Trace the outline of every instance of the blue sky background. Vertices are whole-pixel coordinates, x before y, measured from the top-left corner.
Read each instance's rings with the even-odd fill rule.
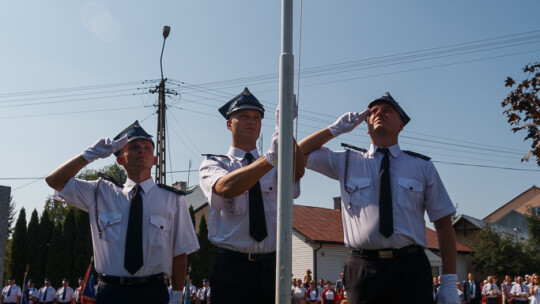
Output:
[[[165,77],[170,78],[169,87],[180,94],[168,98],[168,171],[176,172],[167,176],[168,183],[188,179],[187,171],[191,160],[190,185],[197,184],[201,153],[225,153],[230,145],[230,135],[217,109],[246,86],[266,105],[268,115],[263,122],[263,151],[268,147],[274,124],[273,112],[278,101],[278,71],[281,37],[281,1],[12,1],[0,3],[0,128],[3,132],[0,184],[10,186],[17,206],[41,212],[46,198],[53,193],[40,178],[102,137],[113,137],[137,118],[150,134],[156,134],[157,116],[155,112],[156,94],[148,94],[160,77],[159,61],[163,25],[172,26],[163,57]],[[501,102],[509,91],[503,84],[507,76],[523,79],[522,66],[540,59],[540,1],[327,1],[313,0],[303,2],[301,53],[299,49],[300,1],[295,2],[294,39],[295,71],[301,59],[299,99],[298,139],[325,127],[346,111],[362,111],[372,99],[389,91],[413,119],[403,131],[400,141],[402,148],[431,156],[453,201],[458,204],[458,212],[482,218],[532,186],[540,184],[540,169],[534,162],[521,164],[520,159],[530,148],[530,142],[523,142],[524,133],[513,134],[502,113]],[[332,197],[340,195],[337,182],[308,171],[302,182],[302,193],[295,203],[332,208]],[[363,125],[353,132],[332,141],[329,146],[336,149],[344,142],[367,148],[370,142]],[[89,168],[100,168],[115,161],[111,158],[90,164]]]

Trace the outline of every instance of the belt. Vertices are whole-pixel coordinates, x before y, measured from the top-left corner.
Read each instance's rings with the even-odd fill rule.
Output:
[[[161,273],[143,277],[120,277],[107,275],[103,274],[99,274],[99,281],[107,283],[111,283],[123,285],[139,285],[151,283],[160,281],[163,282],[164,278],[163,273]]]
[[[350,253],[352,254],[359,255],[363,257],[372,257],[383,259],[391,259],[395,257],[407,255],[423,251],[423,247],[418,245],[412,245],[404,247],[397,249],[390,249],[392,248],[376,250],[355,249],[351,249]]]
[[[215,252],[221,254],[226,255],[240,259],[249,260],[247,261],[255,262],[263,260],[271,260],[276,258],[276,252],[262,253],[244,253],[231,250],[220,247],[216,247],[216,248]]]

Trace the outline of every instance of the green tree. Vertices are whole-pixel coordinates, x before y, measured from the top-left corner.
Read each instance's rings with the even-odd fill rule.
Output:
[[[193,270],[196,264],[197,265],[198,263],[198,257],[196,253],[194,253],[187,256],[187,263],[188,271]],[[195,226],[195,218],[194,209],[192,205],[190,205],[188,209],[193,226],[196,233],[197,233],[197,230]],[[191,271],[190,273],[190,277],[193,278],[191,275]]]
[[[112,178],[119,183],[124,184],[127,178],[127,174],[125,170],[120,166],[116,163],[106,166],[99,170],[88,169],[86,168],[81,171],[76,177],[83,180],[98,180],[98,173],[102,173]]]
[[[531,241],[531,246],[538,248],[540,247],[540,214],[531,212],[533,208],[529,207],[527,213],[527,234],[528,232],[530,243]]]
[[[209,277],[212,269],[215,246],[209,241],[208,236],[208,229],[206,219],[203,213],[200,220],[199,227],[198,239],[200,248],[196,253],[192,254],[195,255],[196,263],[192,265],[192,272],[191,276],[195,285],[200,285],[203,279]]]
[[[40,241],[37,247],[38,249],[35,255],[34,255],[38,263],[39,268],[35,270],[43,277],[33,277],[38,282],[44,279],[44,277],[48,276],[47,258],[51,240],[54,228],[54,224],[50,219],[48,211],[44,210],[41,216],[39,226],[39,237]]]
[[[59,224],[54,226],[48,249],[46,263],[46,270],[45,275],[51,279],[51,286],[60,286],[63,276],[65,275],[63,271],[64,269],[63,265],[65,257],[64,254],[64,247],[62,243],[62,228]]]
[[[524,140],[532,139],[531,150],[521,159],[528,162],[531,156],[535,156],[537,164],[540,166],[540,132],[539,128],[540,122],[540,101],[538,94],[540,87],[540,62],[527,64],[522,70],[526,75],[525,79],[514,88],[503,101],[502,106],[510,124],[513,125],[512,131],[517,132],[523,130],[527,132]],[[512,77],[506,77],[505,86],[512,88],[517,84]]]
[[[63,250],[62,261],[62,272],[64,276],[71,280],[71,282],[76,282],[78,270],[74,268],[74,245],[76,241],[76,232],[75,213],[73,208],[69,208],[67,212],[65,219],[62,226],[62,246]]]
[[[34,209],[31,215],[28,225],[26,243],[27,241],[27,248],[26,259],[29,266],[29,277],[38,279],[42,277],[42,274],[38,272],[40,268],[40,262],[36,259],[36,255],[40,244],[42,242],[39,237],[39,220],[38,213],[36,209]]]
[[[78,209],[75,209],[75,220],[76,226],[75,230],[76,240],[74,245],[73,256],[73,267],[76,272],[77,278],[84,276],[93,253],[89,217],[88,213]]]
[[[525,256],[526,244],[516,243],[514,235],[510,234],[501,235],[496,232],[489,225],[478,231],[470,246],[474,250],[473,257],[473,263],[477,271],[493,275],[497,275],[503,278],[505,274],[516,275],[525,273],[531,270],[528,256]]]
[[[14,276],[18,282],[22,282],[26,269],[27,259],[26,261],[27,253],[27,247],[26,238],[27,230],[26,213],[24,207],[22,207],[15,225],[11,247],[9,259],[7,265],[7,272],[10,276]]]

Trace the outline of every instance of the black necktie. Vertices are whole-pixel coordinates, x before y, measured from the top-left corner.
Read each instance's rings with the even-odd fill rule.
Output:
[[[48,290],[48,287],[45,287],[45,291],[43,295],[43,299],[42,299],[45,303],[47,294]]]
[[[266,238],[268,234],[267,233],[265,215],[263,199],[259,181],[249,189],[249,229],[250,235],[258,242],[260,242]],[[251,153],[246,153],[245,157],[247,160],[248,165],[251,164],[254,159]]]
[[[12,288],[12,286],[11,284],[8,290],[7,297],[11,296],[10,295],[11,290]]]
[[[378,148],[377,152],[384,154],[381,162],[380,175],[380,182],[379,205],[380,233],[387,238],[393,234],[393,225],[392,202],[390,180],[390,173],[389,150],[384,148]]]
[[[66,289],[65,286],[62,294],[62,300],[65,300],[66,293]]]
[[[137,272],[143,264],[142,228],[142,220],[143,208],[142,201],[141,188],[138,184],[135,188],[135,192],[132,198],[130,207],[128,225],[126,237],[124,264],[125,269],[130,273],[133,274]]]

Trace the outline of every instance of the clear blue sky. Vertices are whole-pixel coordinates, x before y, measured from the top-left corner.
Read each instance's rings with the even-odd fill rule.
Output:
[[[190,185],[197,184],[201,153],[225,153],[230,143],[230,134],[216,109],[247,86],[266,105],[268,116],[263,122],[263,149],[268,147],[274,124],[273,113],[278,100],[278,67],[280,51],[281,1],[236,1],[5,1],[0,4],[0,128],[3,132],[0,184],[10,186],[17,206],[41,212],[47,196],[53,194],[43,180],[27,179],[43,177],[63,162],[79,153],[100,138],[113,136],[137,118],[150,134],[156,133],[155,95],[146,93],[158,83],[143,81],[160,79],[159,59],[162,43],[162,26],[169,25],[172,29],[164,53],[164,75],[171,80],[170,87],[180,94],[168,99],[168,170],[177,172],[167,176],[168,183],[188,179],[187,168],[191,159]],[[512,134],[499,105],[509,91],[503,84],[508,75],[522,80],[524,64],[540,60],[540,1],[304,1],[301,48],[299,53],[300,0],[295,2],[294,56],[296,68],[301,58],[298,139],[330,124],[345,111],[362,111],[370,101],[389,90],[413,120],[403,130],[400,142],[402,148],[431,156],[459,212],[481,218],[540,181],[540,169],[534,162],[521,164],[520,159],[529,150],[530,142],[523,142],[524,133]],[[332,208],[332,197],[339,195],[338,183],[309,171],[302,181],[302,194],[295,203]],[[333,141],[328,145],[338,149],[341,141],[368,148],[370,142],[363,125],[356,130]],[[113,157],[89,165],[95,169],[113,163]]]

